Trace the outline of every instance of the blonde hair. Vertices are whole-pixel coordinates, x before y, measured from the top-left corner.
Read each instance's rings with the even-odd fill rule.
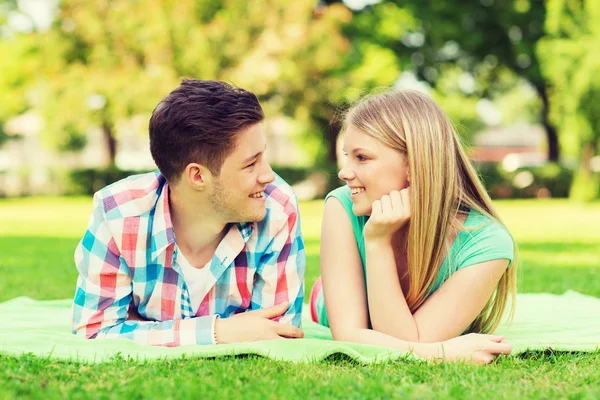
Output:
[[[485,189],[467,156],[451,121],[434,101],[422,93],[412,90],[393,90],[364,98],[348,111],[344,123],[345,128],[351,125],[374,137],[389,146],[406,154],[408,160],[411,191],[411,217],[408,236],[408,272],[410,288],[406,296],[407,304],[413,313],[422,305],[435,283],[439,269],[451,246],[449,239],[452,228],[463,229],[456,218],[457,214],[464,214],[460,207],[465,206],[502,223]],[[502,276],[493,294],[481,312],[468,328],[469,332],[489,333],[495,330],[503,315],[510,294],[512,300],[509,318],[514,315],[516,292],[517,250],[515,245],[515,260]]]

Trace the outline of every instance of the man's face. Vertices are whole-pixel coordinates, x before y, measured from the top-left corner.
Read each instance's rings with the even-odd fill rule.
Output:
[[[209,194],[209,200],[216,213],[226,222],[255,222],[264,219],[266,212],[264,189],[267,185],[275,180],[275,176],[264,155],[266,145],[264,136],[262,122],[246,128],[238,134],[235,148],[224,160],[219,176],[214,176]]]

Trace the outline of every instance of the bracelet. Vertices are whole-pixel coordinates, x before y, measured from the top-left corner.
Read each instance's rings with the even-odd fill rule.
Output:
[[[217,345],[219,344],[217,339],[216,328],[216,320],[220,317],[217,313],[216,315],[213,322],[213,341],[215,345]]]

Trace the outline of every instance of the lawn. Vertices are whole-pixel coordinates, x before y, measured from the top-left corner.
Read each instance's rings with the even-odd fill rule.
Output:
[[[107,363],[91,364],[58,361],[30,356],[12,357],[0,354],[0,398],[42,397],[47,398],[235,398],[329,397],[340,398],[400,398],[405,396],[421,398],[600,398],[600,352],[591,353],[533,353],[500,359],[492,365],[480,367],[457,363],[436,365],[418,361],[393,362],[375,365],[361,365],[342,357],[334,357],[318,363],[298,365],[254,357],[228,358],[212,360],[192,358],[167,361],[141,362],[119,358]],[[91,198],[29,198],[0,200],[0,302],[20,295],[43,299],[71,298],[77,275],[73,263],[73,251],[86,226],[91,206]],[[504,201],[496,204],[519,245],[521,261],[519,291],[524,292],[548,292],[560,294],[569,289],[600,297],[600,204],[582,206],[559,200],[539,201]],[[307,253],[307,292],[318,275],[319,230],[323,202],[301,203],[302,223]]]

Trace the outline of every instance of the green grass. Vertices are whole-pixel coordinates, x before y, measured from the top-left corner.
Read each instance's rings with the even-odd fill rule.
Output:
[[[15,357],[0,354],[0,399],[26,397],[67,398],[227,398],[340,397],[344,398],[387,397],[448,398],[600,398],[600,353],[553,353],[549,352],[502,358],[490,366],[480,367],[462,364],[436,365],[415,361],[362,366],[344,357],[334,357],[318,363],[297,365],[254,357],[207,359],[190,358],[166,361],[138,362],[117,357],[113,361],[95,365],[39,358],[31,355]],[[73,263],[73,250],[85,229],[91,206],[90,198],[30,198],[0,200],[0,301],[23,295],[38,299],[72,298],[77,275]],[[543,201],[509,201],[496,204],[519,245],[521,259],[519,291],[562,293],[569,289],[600,297],[600,204],[582,206],[558,200]],[[301,203],[303,230],[307,252],[307,293],[318,274],[319,236],[322,202]]]

